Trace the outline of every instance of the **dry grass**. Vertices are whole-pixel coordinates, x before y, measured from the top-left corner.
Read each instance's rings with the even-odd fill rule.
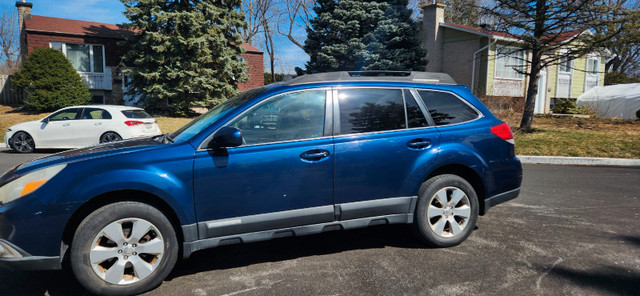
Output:
[[[516,143],[516,153],[520,155],[574,156],[587,157],[640,158],[640,121],[590,118],[589,119],[569,118],[535,117],[533,123],[533,130],[529,132],[517,132],[514,136]]]
[[[162,132],[165,133],[171,133],[175,131],[188,123],[194,119],[195,118],[189,118],[167,117],[155,117]]]
[[[48,113],[37,114],[22,112],[15,111],[16,109],[8,106],[0,105],[0,140],[3,140],[7,129],[9,127],[22,122],[37,120],[44,118]]]

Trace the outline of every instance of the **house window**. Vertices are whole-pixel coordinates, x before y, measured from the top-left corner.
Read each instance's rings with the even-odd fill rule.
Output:
[[[598,74],[599,72],[599,58],[597,57],[589,57],[586,62],[586,71],[589,73],[594,74]]]
[[[105,64],[104,63],[104,48],[102,45],[80,44],[56,42],[50,42],[50,47],[59,50],[69,59],[73,66],[78,72],[97,73],[104,73]]]
[[[523,76],[524,52],[520,49],[515,47],[501,46],[497,46],[496,63],[496,75],[495,73],[496,78],[519,79],[523,79],[524,75]]]
[[[559,64],[559,72],[567,73],[571,73],[573,68],[573,60],[567,57],[564,57],[560,59]]]

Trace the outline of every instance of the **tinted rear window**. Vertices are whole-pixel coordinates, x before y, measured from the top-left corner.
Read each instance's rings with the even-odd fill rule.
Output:
[[[152,118],[150,115],[143,110],[124,110],[122,111],[121,111],[125,117],[130,118]]]
[[[404,105],[402,91],[397,89],[347,89],[339,91],[340,117],[340,133],[345,134],[371,132],[400,129],[406,128]]]
[[[436,91],[418,91],[436,125],[444,125],[460,123],[468,121],[478,118],[478,113],[472,108],[455,96],[449,93]]]

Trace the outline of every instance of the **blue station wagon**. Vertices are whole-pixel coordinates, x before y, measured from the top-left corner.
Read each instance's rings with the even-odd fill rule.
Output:
[[[0,177],[0,265],[18,269],[60,269],[64,260],[80,283],[92,293],[108,295],[125,295],[139,293],[156,287],[171,271],[179,257],[186,258],[193,252],[217,246],[394,223],[412,224],[419,239],[432,246],[445,247],[457,245],[471,234],[478,218],[494,206],[518,196],[522,178],[521,164],[514,153],[514,142],[509,126],[499,120],[464,86],[457,85],[447,74],[419,72],[337,72],[307,75],[288,81],[243,92],[207,112],[172,134],[110,143],[63,152],[28,162],[9,170]]]

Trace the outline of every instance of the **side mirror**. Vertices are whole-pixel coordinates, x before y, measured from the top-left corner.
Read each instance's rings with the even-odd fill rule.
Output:
[[[236,147],[242,145],[242,134],[240,130],[236,128],[227,126],[218,130],[213,136],[212,140],[208,143],[208,148],[219,148]]]
[[[42,118],[41,122],[46,123],[50,122],[49,121],[49,117],[47,117],[43,119]]]

